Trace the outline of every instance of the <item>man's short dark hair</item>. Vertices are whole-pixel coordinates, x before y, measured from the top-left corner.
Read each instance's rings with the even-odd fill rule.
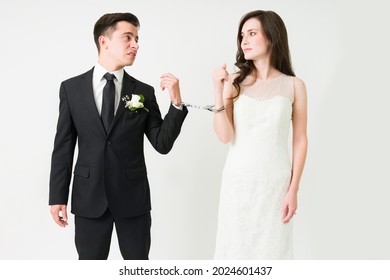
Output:
[[[133,25],[137,28],[139,29],[140,25],[138,18],[134,15],[130,13],[108,13],[99,18],[99,19],[95,24],[93,33],[94,35],[94,40],[99,52],[100,52],[99,37],[103,35],[103,36],[107,36],[110,37],[112,33],[116,30],[116,26],[118,22],[123,21],[125,21]]]

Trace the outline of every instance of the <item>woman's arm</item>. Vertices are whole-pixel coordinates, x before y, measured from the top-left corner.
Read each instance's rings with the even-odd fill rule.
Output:
[[[292,159],[292,175],[289,189],[283,205],[283,222],[287,224],[297,209],[297,195],[300,181],[306,158],[308,142],[307,137],[307,97],[306,88],[304,82],[298,78],[294,78],[294,99],[292,119],[293,132]]]
[[[226,144],[232,141],[234,137],[233,107],[233,96],[235,89],[232,83],[233,81],[233,77],[229,77],[229,75],[226,69],[226,65],[224,65],[213,72],[213,76],[215,96],[215,108],[218,109],[224,107],[227,109],[220,112],[214,113],[214,129],[220,141]]]

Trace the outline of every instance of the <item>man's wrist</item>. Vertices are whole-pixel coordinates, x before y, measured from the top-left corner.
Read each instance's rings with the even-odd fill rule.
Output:
[[[176,109],[180,110],[183,110],[183,107],[182,102],[177,102],[171,101],[172,107],[173,105]]]

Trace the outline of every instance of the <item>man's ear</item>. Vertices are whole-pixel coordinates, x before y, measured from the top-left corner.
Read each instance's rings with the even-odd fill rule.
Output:
[[[107,49],[108,47],[107,43],[108,39],[106,36],[101,35],[98,39],[99,45],[100,45],[100,49]]]

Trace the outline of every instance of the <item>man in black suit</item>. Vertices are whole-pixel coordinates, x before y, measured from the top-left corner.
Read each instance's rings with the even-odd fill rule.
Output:
[[[67,226],[67,206],[75,146],[78,142],[78,156],[74,171],[72,194],[72,212],[75,216],[75,242],[80,259],[108,259],[112,230],[115,223],[121,253],[124,259],[148,259],[150,244],[151,208],[149,187],[143,149],[145,134],[152,145],[158,152],[165,154],[169,152],[180,132],[182,124],[188,111],[182,104],[178,78],[168,73],[161,76],[161,90],[168,89],[171,101],[171,105],[166,116],[162,120],[153,87],[139,81],[127,74],[123,68],[132,65],[137,55],[139,20],[131,13],[117,13],[103,15],[96,23],[94,29],[94,37],[98,50],[98,63],[92,69],[85,73],[62,82],[60,89],[60,108],[51,166],[49,202],[53,218],[58,225],[63,227]]]

